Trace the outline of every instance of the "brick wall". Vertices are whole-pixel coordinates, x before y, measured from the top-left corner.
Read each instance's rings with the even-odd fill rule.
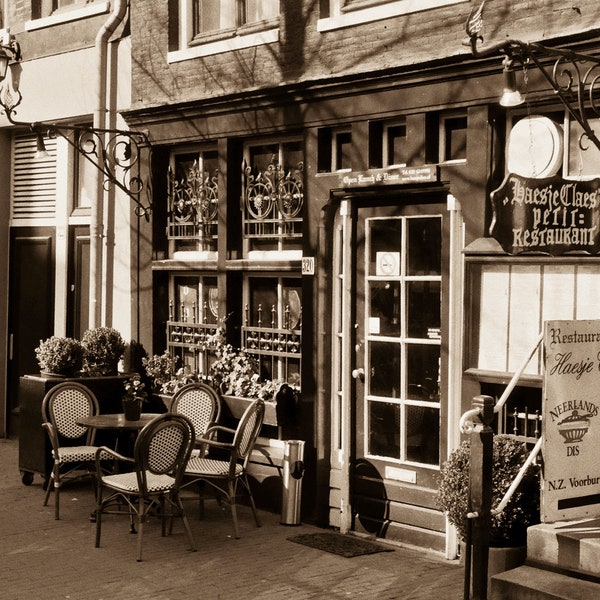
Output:
[[[317,32],[318,4],[311,0],[281,0],[280,43],[167,64],[169,10],[166,2],[157,3],[152,0],[137,0],[132,7],[133,89],[133,107],[191,101],[198,98],[235,94],[245,90],[266,88],[288,82],[313,80],[425,63],[456,55],[468,55],[470,50],[461,43],[465,36],[464,26],[473,3],[465,2],[446,7],[322,33]],[[484,12],[484,35],[486,43],[494,43],[512,37],[527,40],[543,41],[561,37],[561,44],[568,44],[570,37],[581,32],[589,32],[598,27],[598,0],[584,0],[575,4],[558,1],[497,1],[487,3]]]

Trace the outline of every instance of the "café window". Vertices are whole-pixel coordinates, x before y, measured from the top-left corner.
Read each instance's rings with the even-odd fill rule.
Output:
[[[167,348],[171,356],[180,358],[179,367],[186,367],[190,372],[207,375],[212,356],[206,342],[208,338],[216,333],[218,326],[218,297],[217,278],[213,275],[180,274],[171,276],[169,284],[169,318],[167,324]]]
[[[462,114],[457,114],[453,115],[445,115],[440,118],[440,135],[439,162],[466,161],[467,139],[467,116]]]
[[[297,384],[300,382],[301,354],[302,304],[301,277],[265,275],[263,276],[246,276],[244,284],[244,308],[242,332],[242,346],[249,353],[257,357],[261,366],[261,376],[265,379],[277,379]]]
[[[407,163],[406,130],[406,124],[402,122],[393,124],[386,124],[383,129],[383,166],[390,166],[395,165],[404,167]]]
[[[173,258],[185,253],[190,257],[203,258],[215,258],[217,247],[217,217],[219,197],[217,164],[218,160],[217,151],[212,149],[183,152],[172,155],[168,175],[168,218],[167,235],[169,243],[169,255]]]
[[[302,214],[304,203],[304,192],[303,177],[304,157],[302,141],[291,141],[251,145],[246,148],[242,171],[243,175],[242,188],[243,199],[242,208],[244,256],[248,258],[258,258],[267,253],[291,252],[290,257],[300,257],[302,246]]]

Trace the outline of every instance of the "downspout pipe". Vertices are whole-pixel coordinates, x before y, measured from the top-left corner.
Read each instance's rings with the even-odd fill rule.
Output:
[[[104,237],[104,183],[101,171],[97,169],[96,198],[92,202],[90,222],[90,289],[89,328],[100,326],[102,315],[103,250],[102,244]],[[107,129],[107,89],[109,84],[108,79],[108,41],[127,14],[128,4],[127,0],[116,0],[113,5],[113,10],[97,34],[95,40],[95,48],[97,59],[97,103],[93,117],[93,129]],[[104,134],[99,135],[104,147],[105,138]]]

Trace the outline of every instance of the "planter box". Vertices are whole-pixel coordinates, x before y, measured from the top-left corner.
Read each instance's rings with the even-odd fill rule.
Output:
[[[247,408],[255,399],[222,395],[221,398],[222,402],[229,412],[232,417],[239,420]],[[264,425],[278,427],[276,408],[276,402],[268,401],[265,404],[265,408]]]
[[[115,376],[67,378],[35,375],[26,375],[20,378],[19,385],[19,403],[20,407],[19,426],[19,467],[21,474],[22,482],[27,485],[32,483],[34,474],[38,473],[48,481],[52,468],[51,446],[46,432],[42,427],[41,407],[44,396],[51,388],[60,383],[72,381],[82,384],[89,388],[98,399],[100,413],[123,413],[122,403],[123,383],[132,374]],[[97,443],[103,441],[97,437]]]

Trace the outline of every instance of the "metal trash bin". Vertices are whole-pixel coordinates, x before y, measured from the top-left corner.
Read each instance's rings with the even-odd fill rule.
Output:
[[[281,525],[301,525],[301,502],[302,480],[304,473],[304,446],[305,442],[301,440],[287,440],[284,447],[283,468]]]

